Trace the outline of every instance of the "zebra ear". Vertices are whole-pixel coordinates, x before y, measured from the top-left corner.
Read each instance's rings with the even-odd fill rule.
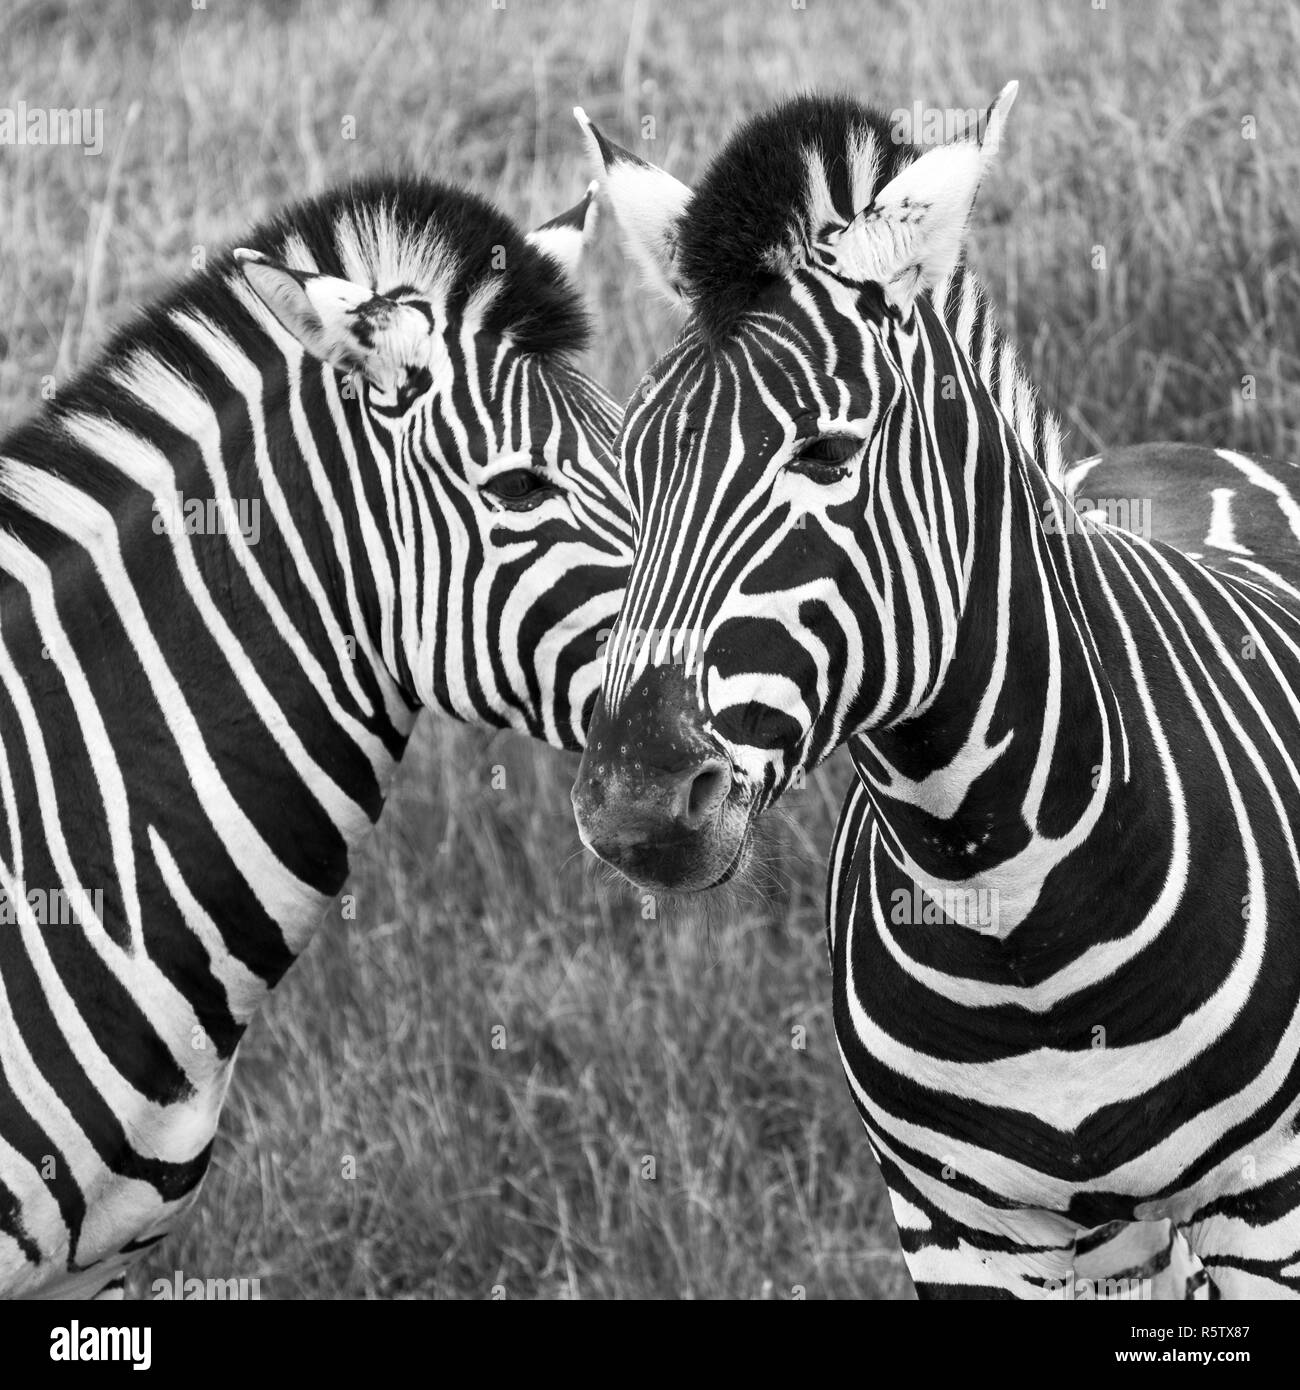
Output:
[[[241,272],[256,296],[290,335],[310,354],[343,373],[359,371],[380,390],[393,390],[430,365],[433,326],[428,313],[411,304],[390,299],[354,282],[312,272],[295,270],[275,262],[256,251],[241,248],[233,251]]]
[[[584,196],[578,204],[527,234],[526,241],[559,263],[570,280],[575,280],[585,248],[594,232],[598,218],[597,204],[594,198],[600,184],[594,179],[589,185]]]
[[[605,138],[578,106],[573,112],[585,134],[591,158],[603,177],[606,193],[630,256],[641,268],[649,284],[663,296],[676,303],[688,302],[690,295],[676,264],[677,229],[684,211],[692,196],[692,190],[668,173]]]
[[[998,150],[1004,121],[1019,86],[1009,82],[989,108],[976,134],[924,152],[879,191],[873,201],[846,227],[829,235],[817,248],[823,260],[847,281],[881,284],[887,300],[906,316],[918,294],[942,282],[954,270],[961,256],[967,222],[980,183]]]

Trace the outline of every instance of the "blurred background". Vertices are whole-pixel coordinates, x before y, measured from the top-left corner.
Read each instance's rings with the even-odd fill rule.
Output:
[[[276,208],[356,173],[408,167],[469,185],[530,226],[575,203],[589,177],[570,107],[580,102],[610,136],[691,183],[738,120],[797,90],[840,88],[886,109],[983,107],[1010,77],[1022,83],[997,173],[980,192],[973,257],[1078,457],[1115,444],[1169,438],[1300,457],[1300,140],[1300,9],[1285,0],[1040,0],[998,4],[929,0],[635,0],[347,0],[333,4],[215,0],[7,0],[0,12],[0,106],[101,108],[104,149],[0,146],[0,431],[38,407],[135,307]],[[825,858],[846,772],[834,762],[788,799],[758,884],[721,906],[643,916],[641,898],[604,878],[582,854],[567,806],[574,759],[425,716],[377,834],[349,886],[355,917],[336,909],[245,1041],[200,1211],[186,1234],[163,1244],[136,1278],[259,1278],[262,1297],[910,1297],[885,1196],[841,1076],[831,1028],[821,912]],[[648,300],[624,264],[608,217],[584,273],[598,329],[586,366],[621,399],[675,334],[672,312]]]

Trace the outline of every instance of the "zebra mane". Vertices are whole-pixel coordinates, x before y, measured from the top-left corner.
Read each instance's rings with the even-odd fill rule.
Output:
[[[765,290],[784,274],[809,262],[812,243],[829,224],[846,223],[871,202],[876,192],[922,152],[917,147],[893,139],[889,117],[846,96],[803,95],[785,101],[743,123],[711,163],[686,208],[678,230],[677,264],[691,288],[692,306],[703,330],[710,337],[724,336]]]
[[[884,113],[843,95],[804,95],[786,101],[744,123],[710,165],[687,206],[678,230],[678,265],[691,290],[695,322],[709,338],[724,337],[772,284],[810,260],[811,245],[829,224],[846,222],[871,203],[877,192],[923,151],[898,137],[896,124]],[[1065,479],[1064,433],[1058,419],[1042,405],[1012,343],[1002,334],[979,279],[962,265],[930,297],[1026,448],[1059,487]]]
[[[529,243],[514,223],[485,199],[447,184],[414,176],[377,176],[347,184],[282,211],[240,239],[240,244],[292,265],[366,283],[383,294],[401,290],[475,312],[484,331],[508,338],[523,352],[563,355],[584,349],[590,324],[578,293],[556,261]],[[65,422],[72,415],[119,419],[123,409],[122,376],[176,375],[206,390],[212,371],[183,325],[199,321],[251,350],[260,336],[249,293],[228,249],[152,303],[114,334],[95,359],[34,416],[0,440],[0,453],[67,474]]]
[[[1042,404],[1035,386],[1024,369],[1016,346],[1003,334],[982,282],[970,268],[960,264],[948,279],[934,288],[930,296],[935,308],[1014,431],[1024,449],[1057,487],[1066,492],[1065,430],[1056,414]]]

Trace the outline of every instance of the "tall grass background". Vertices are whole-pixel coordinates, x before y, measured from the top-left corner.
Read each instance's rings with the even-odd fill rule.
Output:
[[[409,0],[239,4],[224,0],[12,0],[0,14],[0,105],[103,108],[105,150],[0,147],[0,430],[16,422],[76,371],[132,309],[274,208],[356,173],[406,166],[471,186],[532,225],[576,201],[589,177],[569,108],[579,101],[610,135],[690,182],[740,118],[798,90],[840,88],[887,108],[981,106],[1012,76],[1022,83],[999,170],[982,191],[972,252],[1049,403],[1066,419],[1074,452],[1169,437],[1295,456],[1300,418],[1300,141],[1300,10],[1282,0],[1061,0],[999,4],[922,0],[599,3],[595,0]],[[677,908],[647,919],[640,897],[603,878],[582,855],[567,808],[572,758],[426,717],[375,837],[355,867],[353,919],[335,910],[244,1043],[206,1191],[191,1227],[150,1254],[134,1288],[166,1276],[259,1278],[262,1297],[902,1297],[908,1292],[887,1203],[838,1069],[820,924],[825,858],[845,775],[834,763],[794,796],[772,838],[765,891],[708,915]],[[607,217],[584,275],[598,326],[587,366],[621,397],[672,337],[676,322],[629,274]]]

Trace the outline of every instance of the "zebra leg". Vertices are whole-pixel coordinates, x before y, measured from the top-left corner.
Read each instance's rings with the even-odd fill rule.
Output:
[[[1054,1212],[1000,1208],[886,1157],[879,1165],[887,1183],[904,1258],[920,1300],[989,1299],[1044,1299],[1068,1297],[1078,1225]]]
[[[1076,1286],[1087,1280],[1094,1289],[1141,1288],[1141,1297],[1162,1301],[1206,1300],[1217,1295],[1207,1273],[1183,1233],[1170,1220],[1137,1222],[1115,1221],[1078,1236],[1074,1268]]]
[[[1000,1213],[999,1230],[963,1225],[933,1209],[927,1213],[895,1195],[893,1206],[905,1260],[920,1300],[997,1299],[1047,1299],[1068,1297],[1074,1254],[1074,1224],[1043,1212],[1011,1211]]]
[[[1196,1211],[1186,1227],[1188,1237],[1222,1299],[1300,1299],[1300,1152],[1291,1153],[1291,1168],[1277,1176],[1240,1191],[1213,1199]]]

